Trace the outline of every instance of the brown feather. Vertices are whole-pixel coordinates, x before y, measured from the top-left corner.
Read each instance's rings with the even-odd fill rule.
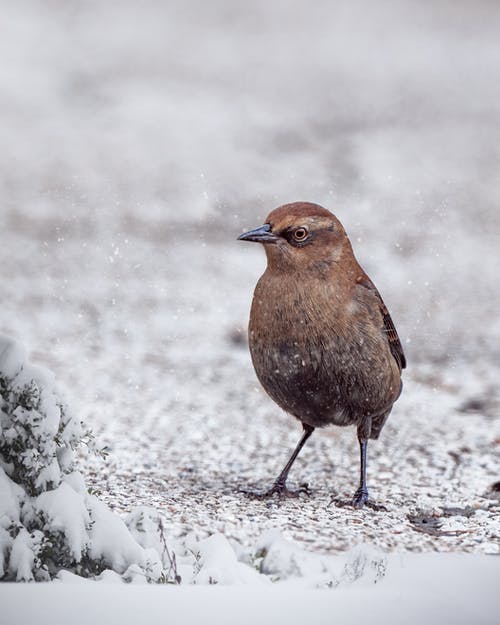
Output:
[[[378,290],[370,279],[365,273],[356,279],[356,283],[374,292],[378,299],[381,312],[384,324],[385,332],[388,339],[391,352],[399,366],[400,370],[405,369],[407,365],[406,358],[399,337],[392,319],[388,310]]]

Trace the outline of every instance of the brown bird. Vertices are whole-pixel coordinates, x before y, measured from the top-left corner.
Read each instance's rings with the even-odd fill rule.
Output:
[[[366,456],[368,439],[377,439],[394,404],[402,391],[401,370],[407,365],[403,349],[390,315],[376,287],[357,262],[347,235],[341,223],[331,212],[316,204],[299,202],[279,207],[271,212],[263,225],[237,237],[241,240],[263,243],[267,257],[267,268],[255,287],[249,322],[249,343],[252,360],[258,379],[268,394],[281,408],[301,421],[304,432],[295,450],[271,489],[266,494],[294,495],[286,486],[287,475],[304,444],[316,427],[356,425],[360,448],[360,484],[352,499],[352,506],[361,507],[369,501],[366,480]]]

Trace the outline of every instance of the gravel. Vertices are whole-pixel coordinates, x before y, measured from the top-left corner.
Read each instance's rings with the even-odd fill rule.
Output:
[[[379,441],[369,443],[368,479],[372,497],[387,510],[355,510],[339,505],[355,491],[358,478],[358,448],[354,430],[333,428],[315,431],[290,474],[291,486],[307,483],[311,492],[296,499],[259,501],[245,491],[261,492],[272,483],[300,436],[299,423],[279,410],[258,386],[247,349],[244,330],[253,284],[263,266],[263,256],[231,241],[202,243],[193,236],[164,253],[163,246],[132,237],[111,265],[99,248],[90,253],[80,240],[66,241],[59,258],[56,244],[44,253],[44,242],[11,236],[10,242],[17,265],[2,264],[4,283],[3,331],[23,339],[32,347],[32,361],[51,367],[101,444],[109,446],[108,461],[88,456],[81,458],[87,482],[111,507],[123,513],[145,504],[162,512],[169,535],[203,537],[217,531],[245,546],[254,544],[263,531],[274,528],[311,550],[325,552],[343,551],[363,541],[385,550],[500,553],[500,500],[493,486],[500,476],[500,420],[489,410],[498,400],[494,385],[496,370],[487,363],[478,363],[472,368],[459,362],[410,364],[404,378],[405,386]]]

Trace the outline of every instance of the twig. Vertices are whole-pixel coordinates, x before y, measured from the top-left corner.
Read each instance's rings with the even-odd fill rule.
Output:
[[[178,573],[175,553],[170,554],[167,544],[165,536],[163,521],[161,516],[159,522],[160,537],[163,547],[163,559],[165,555],[169,563],[169,568],[167,574],[167,580],[172,572],[175,584],[180,584],[182,580],[180,575]]]

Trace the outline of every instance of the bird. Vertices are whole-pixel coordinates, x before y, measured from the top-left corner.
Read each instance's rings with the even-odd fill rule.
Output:
[[[261,496],[296,496],[301,492],[289,490],[286,483],[290,469],[304,445],[315,429],[330,426],[356,426],[360,452],[360,471],[359,486],[348,504],[359,509],[366,505],[377,506],[369,498],[366,476],[368,440],[378,438],[394,404],[402,392],[402,371],[406,366],[406,359],[400,339],[388,310],[378,290],[357,261],[350,241],[339,219],[330,211],[315,203],[295,202],[276,207],[268,216],[264,224],[239,236],[239,240],[263,244],[267,258],[267,267],[257,283],[252,300],[248,330],[249,349],[257,377],[265,391],[278,406],[301,422],[304,431],[290,458],[270,489]]]

